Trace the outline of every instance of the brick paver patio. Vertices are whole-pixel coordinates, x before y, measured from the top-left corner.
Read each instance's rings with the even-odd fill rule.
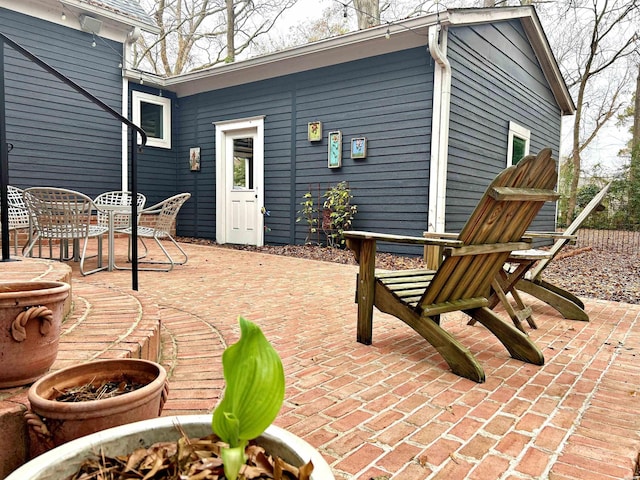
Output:
[[[338,479],[564,479],[633,479],[640,443],[640,366],[638,354],[640,306],[592,300],[585,301],[591,323],[563,320],[550,308],[532,301],[539,330],[527,330],[546,356],[546,366],[536,367],[510,358],[500,343],[483,326],[467,326],[463,313],[443,316],[449,330],[478,357],[488,376],[482,385],[453,375],[432,347],[402,322],[375,311],[373,346],[364,346],[355,342],[356,306],[353,302],[357,267],[206,246],[187,244],[190,262],[168,273],[140,272],[139,296],[156,308],[162,322],[162,360],[169,372],[171,389],[164,415],[208,412],[215,406],[223,387],[220,358],[224,347],[238,339],[237,315],[243,315],[260,325],[283,359],[287,381],[286,402],[276,422],[316,446],[330,463]],[[112,290],[115,296],[130,290],[130,272],[115,271],[80,277],[74,264],[73,284],[81,291],[91,288]],[[125,243],[116,246],[118,252],[127,252]]]

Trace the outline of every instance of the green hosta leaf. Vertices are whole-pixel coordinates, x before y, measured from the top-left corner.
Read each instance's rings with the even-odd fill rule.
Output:
[[[233,447],[244,446],[247,441],[257,437],[274,421],[283,403],[285,388],[284,372],[281,360],[278,354],[268,341],[258,326],[240,316],[241,340],[225,349],[222,359],[226,386],[223,399],[214,411],[212,424],[213,430],[223,441]]]

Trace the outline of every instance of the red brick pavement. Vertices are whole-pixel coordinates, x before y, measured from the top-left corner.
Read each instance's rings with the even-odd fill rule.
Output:
[[[212,410],[223,389],[220,359],[224,346],[238,339],[237,315],[243,315],[260,325],[283,359],[287,380],[286,402],[276,422],[315,445],[331,464],[338,479],[555,479],[632,479],[640,446],[640,365],[638,358],[640,306],[590,300],[586,301],[591,323],[566,321],[545,305],[532,301],[539,329],[528,331],[545,355],[546,363],[542,368],[511,359],[500,343],[481,326],[467,326],[464,314],[448,314],[442,319],[448,330],[473,352],[485,368],[488,380],[481,385],[455,376],[431,346],[402,322],[376,311],[372,347],[355,342],[356,307],[353,302],[356,267],[205,246],[185,245],[191,260],[168,273],[140,272],[138,296],[155,305],[162,320],[162,363],[169,369],[171,390],[164,414],[200,413]],[[74,285],[126,292],[130,287],[130,271],[104,272],[81,278],[74,269]],[[116,246],[118,252],[127,252],[125,243]]]

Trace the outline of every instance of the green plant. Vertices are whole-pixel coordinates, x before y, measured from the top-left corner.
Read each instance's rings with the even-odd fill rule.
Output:
[[[298,212],[298,217],[296,218],[296,222],[306,221],[308,228],[307,234],[305,238],[305,244],[311,243],[311,235],[318,232],[318,211],[315,206],[313,196],[310,192],[306,192],[303,196],[303,200],[300,204],[301,208]]]
[[[343,246],[345,242],[344,231],[351,229],[353,219],[357,211],[357,205],[351,204],[352,196],[351,191],[347,182],[343,181],[328,189],[323,196],[324,200],[323,206],[328,212],[327,218],[323,220],[322,228],[326,231],[329,247]]]
[[[223,461],[225,475],[228,480],[237,480],[240,469],[246,462],[245,448],[249,440],[256,438],[274,421],[284,401],[285,385],[284,369],[279,355],[268,341],[259,327],[246,319],[239,317],[241,336],[239,341],[226,349],[222,357],[223,369],[226,385],[223,399],[213,412],[212,425],[213,432],[229,446],[221,449],[221,457]]]

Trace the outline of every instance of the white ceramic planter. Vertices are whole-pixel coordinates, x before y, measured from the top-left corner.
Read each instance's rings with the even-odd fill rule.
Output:
[[[162,441],[175,441],[179,435],[174,425],[179,423],[190,437],[202,437],[211,433],[211,414],[164,417],[123,425],[98,432],[64,444],[35,458],[10,474],[5,480],[59,480],[75,473],[82,462],[87,456],[102,449],[107,456],[126,454],[138,448]],[[294,465],[301,465],[311,459],[315,467],[310,480],[336,480],[331,469],[320,453],[305,441],[281,428],[271,425],[259,439],[261,445],[271,453]]]

